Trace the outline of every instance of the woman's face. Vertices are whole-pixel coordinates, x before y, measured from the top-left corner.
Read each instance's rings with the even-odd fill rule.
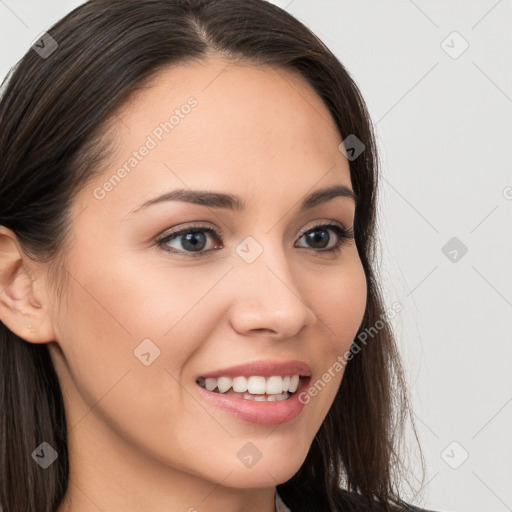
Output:
[[[65,265],[69,289],[66,296],[56,297],[51,319],[57,342],[49,344],[63,390],[67,416],[72,470],[75,480],[92,467],[97,476],[135,484],[151,476],[153,482],[192,476],[238,489],[272,486],[290,479],[301,465],[333,401],[342,378],[342,371],[332,371],[337,358],[348,350],[361,323],[366,305],[366,280],[354,240],[342,238],[328,223],[349,230],[354,224],[355,203],[351,197],[340,194],[302,206],[304,200],[317,191],[337,185],[352,190],[348,161],[338,148],[341,138],[327,108],[304,80],[287,71],[237,65],[214,59],[205,62],[178,66],[160,73],[151,88],[144,89],[116,114],[114,137],[118,148],[101,175],[81,190],[73,205],[72,244]],[[154,200],[179,189],[190,196],[197,191],[238,196],[240,203],[211,195],[203,204],[178,199]],[[249,399],[231,390],[224,395],[204,389],[202,385],[249,387]],[[298,392],[321,379],[323,386],[304,406],[298,399]],[[279,392],[292,375],[300,375],[299,390],[291,396]],[[188,232],[169,238],[170,233],[186,228]],[[330,380],[321,377],[331,369]]]

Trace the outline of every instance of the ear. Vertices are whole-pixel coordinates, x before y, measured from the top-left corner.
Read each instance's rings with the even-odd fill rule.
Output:
[[[49,305],[44,284],[44,267],[29,258],[22,249],[15,233],[4,226],[0,226],[0,319],[6,327],[21,338],[32,343],[47,343],[55,340],[55,334],[49,313]]]

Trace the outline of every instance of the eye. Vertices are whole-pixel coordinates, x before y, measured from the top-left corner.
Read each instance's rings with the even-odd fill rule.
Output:
[[[168,252],[178,254],[186,254],[193,257],[200,256],[213,250],[221,249],[223,245],[215,244],[208,250],[204,250],[207,245],[208,237],[206,234],[213,235],[219,242],[221,239],[221,233],[215,229],[209,226],[188,226],[169,233],[157,240],[157,245]],[[335,253],[339,252],[346,241],[354,238],[352,228],[347,229],[340,225],[332,223],[320,224],[304,231],[300,234],[299,239],[305,238],[306,242],[314,247],[308,247],[316,252],[320,252]],[[329,247],[332,236],[328,233],[333,231],[338,239],[334,244]],[[177,243],[181,248],[172,247],[169,243]]]
[[[322,252],[337,253],[341,250],[346,241],[354,238],[354,234],[351,228],[349,229],[337,224],[330,223],[328,224],[321,224],[308,229],[301,234],[299,240],[305,237],[308,243],[313,245],[313,249],[317,252]],[[325,248],[331,240],[332,236],[328,235],[329,231],[334,232],[338,238],[338,241],[334,243],[331,247]]]
[[[198,256],[205,253],[204,249],[207,238],[206,233],[213,235],[218,239],[220,239],[220,233],[216,230],[209,226],[189,226],[172,232],[166,235],[157,241],[157,244],[169,252],[174,253],[180,253],[184,251],[180,250],[170,249],[169,243],[182,238],[181,244],[185,252],[193,252],[197,254],[190,254],[190,256]],[[217,244],[213,249],[220,248]]]

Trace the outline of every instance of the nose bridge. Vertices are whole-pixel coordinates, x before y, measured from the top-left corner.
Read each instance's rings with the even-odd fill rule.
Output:
[[[311,312],[295,281],[295,277],[292,273],[281,243],[272,240],[271,236],[258,236],[258,241],[250,235],[236,247],[237,257],[233,278],[237,288],[234,294],[231,321],[234,328],[240,332],[252,330],[270,330],[280,337],[291,337],[300,331],[306,324]]]

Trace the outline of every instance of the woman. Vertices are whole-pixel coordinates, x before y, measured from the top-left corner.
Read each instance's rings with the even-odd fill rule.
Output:
[[[6,511],[263,511],[417,510],[401,501],[394,478],[399,477],[398,434],[408,411],[400,364],[374,269],[377,157],[371,122],[358,89],[340,62],[306,27],[284,11],[262,0],[127,0],[93,0],[77,8],[48,31],[11,73],[0,102],[0,260],[1,453],[1,507]]]

